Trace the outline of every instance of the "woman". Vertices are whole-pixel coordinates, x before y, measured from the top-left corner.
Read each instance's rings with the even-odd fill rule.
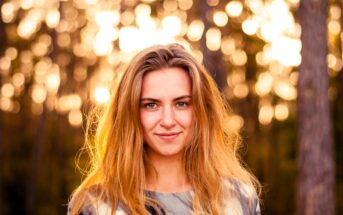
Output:
[[[260,214],[258,199],[255,189],[258,189],[258,181],[241,164],[237,154],[240,143],[238,135],[227,125],[228,111],[214,81],[203,67],[185,50],[180,45],[172,44],[164,46],[155,46],[144,50],[134,57],[124,74],[108,106],[98,124],[95,140],[94,152],[92,157],[93,165],[90,172],[75,192],[69,205],[69,214],[222,214]]]

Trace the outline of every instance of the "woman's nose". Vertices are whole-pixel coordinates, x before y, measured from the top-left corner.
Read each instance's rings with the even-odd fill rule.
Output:
[[[161,122],[161,126],[166,128],[170,128],[174,126],[175,125],[174,112],[172,108],[173,107],[165,107],[163,110]]]

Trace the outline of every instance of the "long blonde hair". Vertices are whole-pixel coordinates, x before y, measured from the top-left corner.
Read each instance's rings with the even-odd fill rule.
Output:
[[[120,82],[98,123],[96,133],[93,141],[87,139],[85,144],[94,149],[91,154],[92,166],[88,175],[74,193],[72,201],[72,215],[79,213],[86,203],[85,192],[92,187],[97,186],[97,198],[109,202],[113,214],[119,203],[125,206],[128,213],[133,214],[149,214],[145,206],[156,206],[156,202],[144,195],[144,191],[146,179],[146,168],[148,161],[144,151],[144,143],[139,114],[140,96],[143,76],[147,72],[164,68],[177,67],[181,68],[188,72],[192,85],[192,103],[195,115],[195,126],[194,133],[191,143],[186,146],[183,160],[185,172],[194,190],[193,209],[195,214],[221,214],[224,208],[223,197],[228,192],[224,182],[239,181],[253,188],[258,188],[258,181],[242,165],[237,152],[241,143],[239,135],[228,126],[227,122],[230,112],[213,80],[201,64],[196,61],[184,48],[176,44],[163,46],[159,45],[145,49],[135,56],[124,73]]]

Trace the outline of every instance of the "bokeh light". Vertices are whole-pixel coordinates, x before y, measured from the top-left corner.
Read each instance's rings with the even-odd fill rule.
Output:
[[[221,45],[221,32],[218,28],[214,27],[213,27],[209,29],[208,30],[206,33],[206,45],[210,51],[216,51],[220,49]]]
[[[288,118],[289,114],[289,109],[287,105],[285,104],[277,104],[275,107],[274,113],[275,111],[275,118],[280,121],[282,121]]]
[[[264,106],[263,104],[259,111],[258,117],[259,121],[262,125],[266,125],[270,124],[273,118],[274,110],[272,106],[268,104],[265,104]]]
[[[231,129],[235,131],[236,131],[240,130],[243,126],[244,124],[244,120],[241,116],[237,115],[232,115],[228,121],[228,123]]]
[[[78,110],[73,110],[69,112],[68,116],[68,120],[71,125],[75,127],[78,127],[82,125],[82,115],[81,111],[77,109]]]
[[[300,39],[301,29],[292,12],[299,5],[299,0],[291,0],[263,1],[259,0],[247,1],[234,0],[226,2],[215,0],[205,0],[209,10],[204,16],[194,16],[192,10],[196,8],[194,0],[164,1],[147,0],[137,1],[115,1],[107,2],[100,0],[81,0],[73,2],[63,1],[50,2],[29,0],[27,1],[7,1],[1,7],[1,17],[3,22],[12,26],[8,33],[14,36],[11,45],[5,48],[5,52],[0,58],[0,73],[4,78],[0,87],[4,110],[11,111],[18,110],[18,98],[28,90],[32,100],[31,111],[36,114],[41,113],[45,105],[51,111],[55,110],[62,114],[69,114],[73,110],[81,109],[87,100],[99,104],[106,104],[110,96],[109,86],[120,74],[121,65],[128,63],[138,51],[153,44],[180,43],[187,47],[197,59],[206,61],[205,56],[200,50],[207,49],[212,52],[221,53],[225,61],[227,82],[229,89],[228,95],[238,99],[244,99],[250,94],[261,100],[265,98],[277,98],[284,106],[288,102],[295,102],[296,96],[297,72],[293,70],[301,64],[301,44]],[[331,4],[329,10],[328,28],[330,39],[341,37],[341,8],[336,4]],[[342,61],[338,50],[328,55],[329,76],[336,77],[342,68]],[[279,106],[275,106],[275,118],[282,121],[285,116],[290,117]],[[246,72],[252,63],[256,64],[256,74],[246,79]],[[30,42],[30,47],[23,49],[15,45],[17,41]],[[262,124],[268,121],[260,107]],[[254,46],[246,38],[257,41]],[[287,105],[288,111],[292,107]]]
[[[241,14],[243,10],[243,5],[241,1],[239,1],[233,0],[235,1],[231,1],[226,5],[225,9],[228,15],[232,17],[236,17],[240,15],[241,15]]]
[[[225,26],[228,22],[228,17],[225,12],[221,11],[216,11],[213,16],[213,20],[216,25],[220,27],[221,27]]]
[[[94,94],[94,98],[96,102],[100,104],[104,104],[108,102],[110,97],[110,93],[108,88],[104,86],[97,86],[95,89]]]
[[[190,23],[187,34],[188,39],[192,41],[199,41],[201,38],[203,34],[204,29],[204,25],[202,21],[200,20],[195,20]]]

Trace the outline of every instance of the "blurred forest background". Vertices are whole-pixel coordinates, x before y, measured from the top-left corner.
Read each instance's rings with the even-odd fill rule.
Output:
[[[117,83],[124,65],[140,50],[152,44],[178,42],[188,48],[210,71],[235,112],[228,123],[235,129],[240,129],[246,147],[242,151],[244,160],[263,185],[262,202],[262,214],[320,214],[308,205],[321,199],[323,193],[330,193],[324,205],[316,204],[330,214],[343,212],[343,91],[342,56],[343,33],[342,0],[166,0],[0,0],[1,17],[0,22],[0,214],[66,214],[68,197],[81,181],[82,175],[75,165],[78,151],[83,146],[85,125],[88,111],[95,105],[105,105],[109,98],[111,86]],[[309,178],[316,179],[320,185],[310,199],[304,200],[309,186],[302,180]],[[80,156],[80,165],[85,168],[87,156]],[[309,145],[318,147],[311,152]]]

